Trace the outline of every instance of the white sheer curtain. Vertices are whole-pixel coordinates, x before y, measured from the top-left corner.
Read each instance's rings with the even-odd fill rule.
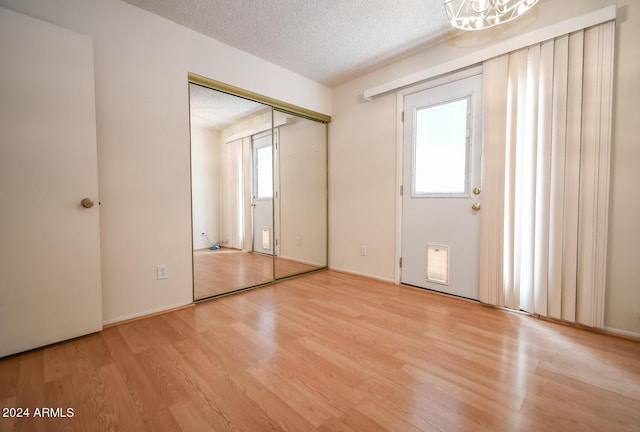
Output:
[[[222,180],[221,184],[222,208],[222,238],[228,242],[225,246],[238,249],[244,249],[244,193],[243,152],[243,140],[239,139],[225,144],[222,148]]]
[[[615,23],[611,21],[606,23],[525,48],[485,62],[483,66],[484,98],[483,212],[481,223],[481,263],[480,298],[483,302],[595,327],[604,326],[604,307],[607,229]]]

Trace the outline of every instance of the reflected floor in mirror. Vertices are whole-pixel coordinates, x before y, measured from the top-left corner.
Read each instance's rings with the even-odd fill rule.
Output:
[[[194,299],[201,299],[225,292],[269,282],[273,280],[273,269],[272,256],[253,252],[242,251],[228,248],[222,248],[215,250],[202,250],[194,251]],[[282,258],[276,258],[276,278],[281,278],[314,270],[319,267],[293,260]]]

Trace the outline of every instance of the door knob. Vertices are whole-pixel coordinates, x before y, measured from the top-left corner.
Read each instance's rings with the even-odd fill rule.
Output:
[[[472,205],[472,209],[475,211],[479,211],[481,207],[480,203],[475,203]]]
[[[92,199],[88,198],[84,198],[81,202],[81,205],[85,208],[92,208],[94,205],[94,203]]]

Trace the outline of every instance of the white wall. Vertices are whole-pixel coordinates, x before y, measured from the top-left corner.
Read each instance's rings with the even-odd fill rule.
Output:
[[[221,235],[220,228],[221,224],[220,203],[220,155],[221,137],[219,131],[191,123],[191,155],[192,195],[193,249],[201,249],[210,247],[209,241],[201,234],[205,233],[209,240],[214,243],[221,241]]]
[[[372,102],[365,102],[362,97],[364,90],[447,61],[523,32],[542,27],[614,3],[610,0],[542,0],[530,14],[504,26],[481,32],[472,32],[334,88],[333,113],[329,139],[330,171],[330,266],[389,280],[394,278],[395,213],[396,145],[397,114],[395,93],[378,97]],[[637,225],[640,203],[640,170],[640,149],[637,139],[640,134],[640,123],[636,118],[640,110],[640,2],[633,0],[618,1],[619,13],[617,36],[617,70],[615,80],[614,120],[607,290],[605,326],[640,334],[640,291],[637,287],[640,276],[640,231]],[[359,255],[362,243],[368,245],[368,256]]]
[[[191,72],[322,113],[331,114],[331,89],[118,0],[0,0],[0,5],[89,36],[94,40],[97,131],[101,217],[103,316],[106,323],[186,304],[192,301],[189,120],[187,74]],[[168,264],[168,280],[156,280],[156,264]],[[46,70],[42,70],[42,78],[46,80]]]

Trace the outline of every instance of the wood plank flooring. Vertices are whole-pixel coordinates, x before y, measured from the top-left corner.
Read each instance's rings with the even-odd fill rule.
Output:
[[[25,408],[73,408],[73,418],[0,418],[0,431],[404,431],[640,431],[640,344],[482,306],[472,302],[331,271],[326,271],[200,304],[190,308],[112,327],[99,333],[0,360],[0,407]]]
[[[194,252],[194,299],[200,299],[226,292],[272,281],[274,277],[274,265],[272,256],[263,254],[223,248],[216,250],[199,250]],[[275,278],[281,278],[314,270],[319,267],[297,261],[278,257],[275,263]]]

